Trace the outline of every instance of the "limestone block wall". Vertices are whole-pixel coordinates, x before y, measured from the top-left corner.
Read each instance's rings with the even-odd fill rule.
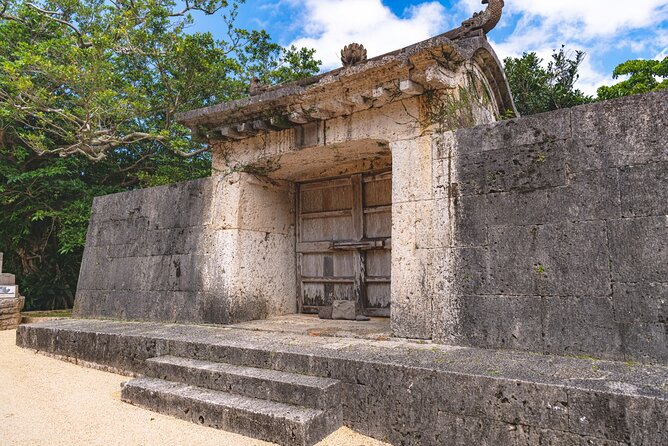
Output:
[[[410,190],[410,202],[395,206],[393,242],[401,235],[415,242],[403,245],[402,259],[412,259],[393,289],[393,328],[399,336],[430,338],[443,343],[661,363],[668,362],[668,92],[664,91],[445,133],[431,140],[431,153],[425,144],[412,148],[414,170],[423,183]],[[426,186],[429,170],[414,163],[431,155],[431,189]]]
[[[173,185],[140,190],[97,198],[94,203],[79,280],[75,305],[75,317],[200,323],[231,323],[296,312],[294,257],[286,261],[287,253],[294,253],[293,189],[288,183],[268,182],[247,174],[239,173],[225,177],[219,176]]]

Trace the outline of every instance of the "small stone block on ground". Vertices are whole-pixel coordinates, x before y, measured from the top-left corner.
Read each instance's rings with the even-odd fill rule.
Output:
[[[332,304],[332,319],[339,320],[356,320],[358,312],[358,307],[357,302],[353,301],[343,300],[335,300]]]
[[[321,319],[332,319],[332,306],[326,306],[328,307],[324,307],[319,310],[318,317]]]

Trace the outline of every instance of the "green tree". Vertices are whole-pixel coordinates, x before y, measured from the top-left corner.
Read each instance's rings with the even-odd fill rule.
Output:
[[[613,78],[617,79],[621,76],[628,76],[628,78],[611,86],[603,86],[599,88],[597,92],[599,100],[605,100],[617,98],[629,95],[649,92],[658,90],[668,88],[668,56],[661,60],[629,60],[617,66],[613,73]]]
[[[205,146],[192,138],[190,131],[174,121],[175,113],[246,96],[251,77],[258,77],[266,83],[284,82],[317,73],[319,65],[310,49],[284,48],[272,42],[267,32],[242,30],[234,26],[239,4],[218,0],[114,0],[53,0],[34,3],[0,0],[0,249],[6,253],[7,269],[16,272],[31,309],[71,307],[92,203],[94,196],[206,176],[210,173],[210,157]],[[220,41],[208,33],[188,33],[197,14],[219,14],[227,36]]]
[[[574,106],[590,102],[594,100],[575,87],[575,82],[579,79],[578,69],[585,57],[583,52],[577,51],[572,55],[562,46],[558,51],[554,51],[549,62],[545,65],[543,59],[539,58],[534,52],[524,53],[522,57],[516,58],[508,58],[504,60],[505,70],[518,112],[522,115],[529,115]]]

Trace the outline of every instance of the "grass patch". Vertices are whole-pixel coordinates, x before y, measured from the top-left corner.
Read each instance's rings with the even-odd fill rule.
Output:
[[[22,316],[27,317],[41,318],[52,317],[56,317],[60,318],[67,317],[72,317],[72,312],[71,308],[66,310],[60,310],[42,311],[38,311],[22,312]]]

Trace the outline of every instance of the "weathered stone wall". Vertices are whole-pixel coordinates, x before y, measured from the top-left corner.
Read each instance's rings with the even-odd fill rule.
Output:
[[[173,185],[140,190],[97,198],[94,203],[79,280],[75,305],[75,317],[203,323],[230,323],[296,312],[295,294],[294,239],[293,190],[289,183],[267,182],[246,174],[235,174],[224,177],[219,176]]]
[[[431,150],[412,147],[414,156],[409,167],[426,184],[416,184],[405,204],[395,204],[393,247],[402,260],[393,261],[393,287],[393,328],[399,336],[430,337],[439,342],[490,348],[506,348],[557,354],[569,354],[638,361],[667,362],[668,354],[668,92],[663,91],[446,133],[432,140]],[[402,272],[396,270],[403,262],[409,262]],[[431,163],[418,161],[431,155]],[[398,252],[397,243],[407,252]],[[426,183],[431,172],[431,187]]]

